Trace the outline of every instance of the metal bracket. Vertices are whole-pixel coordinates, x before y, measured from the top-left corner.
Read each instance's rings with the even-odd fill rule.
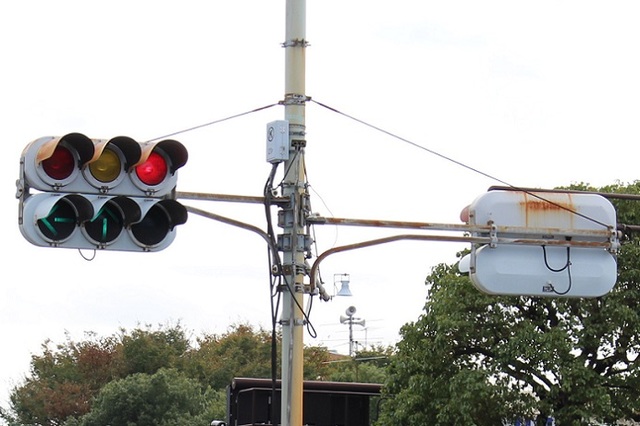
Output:
[[[307,47],[310,45],[306,40],[302,39],[296,39],[294,40],[290,40],[283,43],[282,42],[282,47],[286,48],[289,47]]]
[[[476,252],[477,248],[476,244],[472,244],[471,246],[470,257],[469,274],[474,274],[476,271]]]
[[[296,243],[295,250],[298,252],[305,252],[310,251],[313,241],[309,235],[299,234],[295,237]],[[277,244],[278,250],[283,251],[290,251],[294,248],[292,242],[292,237],[289,235],[278,234],[277,239]]]
[[[298,149],[306,147],[306,140],[297,139],[293,139],[291,142],[292,147]]]
[[[25,191],[25,185],[24,180],[25,179],[21,178],[17,180],[16,181],[16,188],[17,186],[16,194],[16,198],[19,199],[24,195]]]
[[[19,177],[16,181],[16,188],[17,186],[16,197],[18,199],[23,199],[24,195],[29,193],[29,188],[26,183],[24,175],[25,175],[25,162],[24,158],[21,158],[20,163],[19,173]]]
[[[280,105],[304,105],[304,104],[312,99],[310,96],[308,96],[300,94],[286,94],[284,100],[279,102]]]
[[[490,242],[489,244],[491,248],[495,248],[496,247],[498,242],[497,229],[496,225],[492,222],[488,225],[490,225],[490,233],[489,231]]]
[[[19,177],[16,181],[16,197],[19,201],[18,217],[18,221],[19,225],[23,225],[24,217],[23,213],[24,209],[24,202],[30,195],[30,188],[24,176],[25,172],[24,159],[21,159],[20,164],[20,173]]]
[[[620,236],[621,238],[620,232],[612,228],[609,239],[610,245],[611,245],[609,249],[608,249],[611,254],[616,255],[620,247]]]

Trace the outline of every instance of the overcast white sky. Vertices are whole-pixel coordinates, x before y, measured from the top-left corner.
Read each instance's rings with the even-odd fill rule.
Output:
[[[146,140],[277,102],[284,95],[284,0],[208,1],[24,1],[3,2],[0,6],[0,112],[5,164],[1,171],[3,242],[0,294],[0,401],[3,405],[9,388],[21,380],[44,339],[62,342],[66,333],[79,340],[87,330],[107,335],[142,324],[181,323],[195,334],[224,332],[233,323],[246,322],[269,329],[270,313],[266,245],[256,234],[193,215],[179,230],[176,241],[163,252],[152,254],[100,252],[92,263],[84,260],[77,251],[34,247],[23,239],[18,229],[15,190],[20,153],[26,144],[37,137],[77,132],[102,139],[120,135]],[[583,181],[598,186],[637,180],[640,133],[640,5],[634,1],[537,1],[307,0],[307,96],[513,185],[546,188]],[[307,167],[314,212],[327,216],[447,223],[459,223],[459,210],[497,182],[311,103],[307,108]],[[338,318],[352,304],[367,327],[354,326],[356,340],[370,344],[395,344],[401,324],[418,319],[427,295],[424,279],[439,262],[453,263],[463,244],[435,243],[398,243],[330,256],[320,267],[325,282],[331,288],[334,274],[350,273],[353,298],[314,303],[311,318],[319,338],[304,337],[307,344],[323,344],[342,353],[348,353],[348,328]],[[285,117],[282,107],[275,108],[176,136],[189,149],[190,160],[180,172],[178,190],[260,196],[271,166],[265,160],[265,124]],[[332,247],[390,235],[388,230],[315,227],[318,254]],[[266,229],[263,208],[258,205],[184,202]]]

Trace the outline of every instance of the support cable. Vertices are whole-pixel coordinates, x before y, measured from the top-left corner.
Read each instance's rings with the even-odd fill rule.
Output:
[[[150,139],[145,142],[146,143],[153,142],[158,140],[167,138],[199,129],[240,117],[268,109],[275,106],[279,105],[279,103],[274,103],[267,105],[247,111],[242,113],[236,114],[223,118],[177,131],[161,136]]]
[[[531,196],[555,206],[604,227],[608,229],[609,225],[583,214],[556,203],[532,192],[529,190],[512,185],[492,175],[475,168],[416,143],[389,131],[348,114],[320,102],[314,99],[309,100],[320,106],[375,130],[385,134],[431,154],[453,163],[464,168],[507,186],[511,189],[524,192]]]

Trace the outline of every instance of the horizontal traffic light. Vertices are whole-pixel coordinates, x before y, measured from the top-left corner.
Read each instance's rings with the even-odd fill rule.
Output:
[[[179,142],[169,139],[151,143],[140,143],[128,137],[121,136],[110,139],[92,139],[80,133],[70,133],[61,137],[45,137],[37,139],[26,146],[20,160],[20,176],[18,180],[19,224],[21,232],[28,241],[36,246],[127,251],[157,251],[165,248],[175,239],[175,227],[187,221],[187,209],[174,199],[178,169],[186,164],[188,157],[187,149]]]
[[[31,142],[23,151],[22,159],[25,181],[33,189],[41,191],[51,191],[162,197],[170,193],[175,187],[177,178],[176,171],[186,163],[188,156],[186,148],[180,143],[174,140],[164,140],[152,143],[140,143],[128,137],[120,136],[109,140],[99,139],[91,139],[81,133],[71,133],[61,137],[44,137]]]
[[[20,229],[24,237],[35,246],[87,249],[103,249],[123,251],[158,251],[167,247],[175,237],[175,227],[185,223],[187,219],[187,212],[185,207],[174,199],[135,198],[120,196],[113,197],[109,196],[58,193],[60,194],[41,193],[31,196],[24,201]]]

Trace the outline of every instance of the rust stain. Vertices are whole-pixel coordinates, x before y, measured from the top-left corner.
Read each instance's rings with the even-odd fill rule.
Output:
[[[533,213],[538,212],[565,211],[570,208],[569,204],[552,203],[547,201],[537,200],[531,200],[524,203],[526,210]]]
[[[36,158],[36,163],[39,164],[52,156],[61,138],[53,138],[43,144],[42,144],[37,153]]]
[[[573,228],[574,214],[576,208],[572,200],[571,194],[546,194],[524,193],[524,200],[520,203],[520,207],[524,212],[525,222],[525,226],[529,227],[542,226],[549,226]]]

